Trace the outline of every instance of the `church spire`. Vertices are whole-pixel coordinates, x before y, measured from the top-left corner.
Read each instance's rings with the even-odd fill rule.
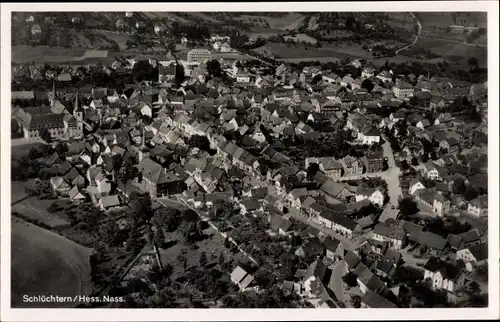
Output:
[[[56,89],[55,78],[53,81],[52,94],[52,98],[55,103],[56,97]]]
[[[74,106],[74,111],[76,111],[80,108],[79,99],[79,91],[77,88],[76,94]]]

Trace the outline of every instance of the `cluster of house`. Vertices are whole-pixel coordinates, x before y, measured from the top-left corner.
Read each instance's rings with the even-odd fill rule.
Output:
[[[368,308],[395,308],[401,284],[392,282],[390,278],[395,274],[396,270],[403,262],[401,251],[408,243],[427,247],[431,257],[423,266],[424,271],[422,282],[429,281],[432,288],[446,291],[451,300],[464,285],[467,272],[472,272],[476,267],[487,264],[487,244],[476,229],[457,235],[450,235],[445,239],[437,235],[424,231],[424,227],[402,220],[389,223],[377,223],[373,230],[371,239],[364,241],[356,249],[351,250],[342,242],[331,237],[326,238],[320,233],[297,250],[296,255],[307,258],[316,257],[307,270],[297,270],[297,280],[284,282],[284,288],[312,301],[318,307],[336,307],[337,303],[331,293],[338,292],[338,285],[344,283],[339,277],[332,275],[332,268],[329,264],[342,259],[346,265],[342,272],[342,276],[349,273],[354,275],[362,295],[361,302],[361,307]],[[450,254],[457,260],[461,260],[466,265],[462,266],[441,259],[444,254]]]
[[[391,128],[400,121],[408,122],[407,132],[424,136],[443,137],[439,145],[450,152],[457,144],[446,130],[453,121],[445,114],[440,114],[432,124],[415,113],[398,111],[385,120],[366,112],[370,109],[402,104],[409,97],[416,96],[426,109],[425,100],[432,102],[439,80],[422,77],[392,75],[388,70],[377,73],[374,69],[363,68],[362,77],[374,80],[375,88],[369,93],[361,87],[362,80],[308,67],[298,72],[288,71],[286,66],[280,66],[276,76],[262,75],[245,76],[234,63],[228,70],[235,70],[236,83],[233,87],[208,79],[205,61],[210,57],[210,51],[195,49],[187,59],[200,64],[191,70],[188,80],[178,90],[168,86],[175,76],[175,69],[167,64],[173,57],[157,60],[160,73],[159,85],[149,82],[127,85],[124,91],[84,86],[76,90],[54,90],[45,94],[51,106],[13,107],[12,116],[21,126],[25,138],[29,140],[50,136],[66,145],[69,151],[62,155],[54,154],[44,159],[53,189],[75,201],[89,199],[104,211],[121,205],[133,191],[142,191],[155,198],[176,194],[182,195],[196,208],[213,206],[218,200],[231,200],[238,203],[242,215],[266,216],[273,230],[287,236],[300,226],[293,218],[299,215],[306,217],[348,240],[372,231],[374,236],[362,246],[377,258],[372,262],[356,262],[355,254],[340,252],[347,264],[347,269],[357,275],[364,294],[363,305],[367,307],[389,307],[394,304],[387,303],[384,284],[377,280],[377,274],[389,274],[399,263],[394,253],[403,248],[408,241],[427,246],[437,257],[451,248],[468,263],[482,262],[483,233],[473,231],[446,239],[405,222],[395,226],[377,222],[377,218],[369,216],[354,220],[350,215],[371,204],[383,207],[386,191],[379,187],[352,186],[335,180],[341,176],[383,171],[387,161],[380,146],[382,127]],[[362,158],[346,157],[336,161],[330,157],[310,157],[305,160],[305,167],[294,163],[286,153],[277,151],[269,141],[298,136],[312,143],[318,133],[311,128],[311,123],[327,122],[333,126],[342,127],[347,112],[346,126],[360,143],[371,146]],[[319,305],[332,302],[321,297],[330,284],[322,281],[327,269],[319,259],[302,276],[299,288],[295,282],[286,283],[287,287],[312,297],[320,295]],[[449,212],[450,203],[443,194],[426,189],[421,182],[413,182],[408,190],[418,201],[440,216]],[[320,255],[326,247],[327,257],[334,258],[340,243],[328,240],[302,246],[296,253],[300,256]],[[448,161],[442,157],[441,164],[425,163],[422,173],[428,179],[452,185],[453,180],[448,173],[441,171]],[[452,290],[455,286],[450,287],[451,270],[434,261],[427,267],[430,279],[448,281],[436,286]],[[469,203],[467,211],[476,216],[484,216],[487,212],[487,197],[481,196]],[[230,277],[243,289],[250,287],[253,278],[240,268]],[[128,178],[119,175],[130,159],[138,171],[140,177]],[[210,152],[188,144],[197,137],[204,137],[209,143]],[[25,91],[13,93],[13,100],[33,101],[34,93]],[[311,163],[318,163],[319,171],[309,179],[306,170]],[[245,183],[241,194],[229,183],[233,179]],[[311,86],[311,81],[318,74],[322,75],[323,87]],[[412,157],[420,152],[417,142],[405,152]],[[228,133],[237,133],[241,140],[235,141],[224,136]],[[127,63],[131,65],[154,57],[141,57]],[[450,83],[440,86],[451,91],[455,88]],[[445,130],[432,132],[432,128]],[[470,244],[477,239],[479,245]]]

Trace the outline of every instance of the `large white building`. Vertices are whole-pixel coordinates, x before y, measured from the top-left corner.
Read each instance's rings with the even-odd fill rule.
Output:
[[[211,59],[212,57],[211,51],[207,49],[193,49],[187,53],[187,59],[188,63],[196,62],[201,63],[203,63]]]

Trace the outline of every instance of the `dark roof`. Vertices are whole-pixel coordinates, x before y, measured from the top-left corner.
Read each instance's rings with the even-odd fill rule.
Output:
[[[324,249],[318,239],[314,238],[310,240],[306,244],[302,246],[302,250],[304,251],[305,257],[316,256],[321,255]]]
[[[418,243],[422,245],[425,245],[432,248],[440,251],[444,250],[447,244],[447,240],[442,237],[436,234],[429,232],[420,232],[411,236],[410,238],[414,240]]]
[[[328,237],[323,241],[323,245],[325,249],[332,251],[335,251],[338,247],[340,243],[340,241],[331,237]]]
[[[462,237],[465,244],[467,244],[471,242],[474,242],[481,239],[481,235],[477,229],[473,229],[471,230],[463,233],[458,235],[458,236]]]
[[[459,275],[461,271],[461,268],[459,268],[447,262],[445,262],[436,257],[432,257],[432,258],[428,260],[426,264],[424,265],[424,269],[425,269],[432,272],[438,272],[438,271],[442,274],[444,278],[451,280],[455,280]]]
[[[396,305],[386,299],[382,296],[372,291],[372,290],[368,289],[362,298],[362,302],[366,304],[368,307],[373,308],[394,308],[397,306]]]
[[[360,259],[355,253],[351,251],[347,251],[346,255],[345,255],[344,259],[348,266],[352,269],[356,268],[356,266],[360,263]]]
[[[477,261],[481,261],[487,259],[488,257],[488,248],[487,244],[478,244],[480,245],[476,245],[468,247],[469,252],[470,251]]]

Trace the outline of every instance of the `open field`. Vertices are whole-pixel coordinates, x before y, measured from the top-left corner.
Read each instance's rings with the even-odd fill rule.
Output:
[[[315,60],[318,58],[330,58],[330,61],[336,60],[340,60],[348,58],[350,59],[363,58],[367,59],[372,57],[371,53],[362,49],[361,47],[357,48],[345,48],[337,46],[331,46],[325,45],[319,48],[310,47],[306,50],[302,44],[293,45],[295,44],[275,43],[269,43],[255,50],[257,51],[264,50],[273,53],[284,59],[292,59]],[[348,49],[348,53],[344,52]]]
[[[84,49],[79,49],[56,47],[42,47],[20,46],[12,46],[12,63],[34,62],[38,63],[49,62],[63,62],[72,61],[74,57],[83,55],[85,51]]]
[[[314,44],[318,43],[316,39],[305,34],[298,34],[294,36],[286,36],[283,38],[287,41],[290,39],[296,42],[300,42],[304,41],[308,43]]]
[[[103,35],[111,40],[113,40],[119,45],[121,49],[126,49],[126,42],[132,38],[130,35],[124,33],[120,33],[107,31],[102,30],[96,32],[102,35]]]
[[[42,222],[49,226],[54,227],[69,225],[69,219],[64,211],[70,207],[75,207],[72,203],[64,199],[54,200],[44,199],[46,200],[41,200],[34,196],[28,197],[25,191],[25,187],[30,183],[26,182],[12,182],[11,197],[12,203],[21,200],[21,201],[12,205],[11,212],[17,212],[34,220]],[[47,209],[55,200],[64,210],[53,213],[50,213]]]
[[[11,299],[13,307],[49,308],[60,307],[75,307],[76,303],[23,303],[22,295],[48,295],[71,296],[87,294],[90,292],[90,267],[88,259],[92,251],[58,235],[16,218],[12,218],[12,245],[11,250],[12,254],[11,267],[12,272],[11,283],[12,288]]]
[[[254,15],[242,15],[235,18],[241,22],[254,24],[257,26],[265,26],[269,25],[268,29],[269,28],[279,30],[293,30],[299,27],[302,23],[305,17],[301,13],[292,12],[279,17],[273,17]]]
[[[482,47],[478,47],[470,45],[462,44],[455,42],[442,39],[435,39],[423,37],[420,37],[414,47],[417,48],[423,48],[443,57],[444,59],[449,60],[454,62],[463,63],[467,66],[467,60],[471,57],[476,57],[479,61],[480,65],[482,64],[486,64],[487,58],[487,49]]]
[[[29,141],[23,138],[19,138],[21,139],[17,139],[11,140],[11,158],[13,159],[20,158],[20,157],[28,155],[29,152],[31,148],[38,148],[44,145],[46,145],[46,142],[42,141],[35,141],[35,142],[31,140]]]

